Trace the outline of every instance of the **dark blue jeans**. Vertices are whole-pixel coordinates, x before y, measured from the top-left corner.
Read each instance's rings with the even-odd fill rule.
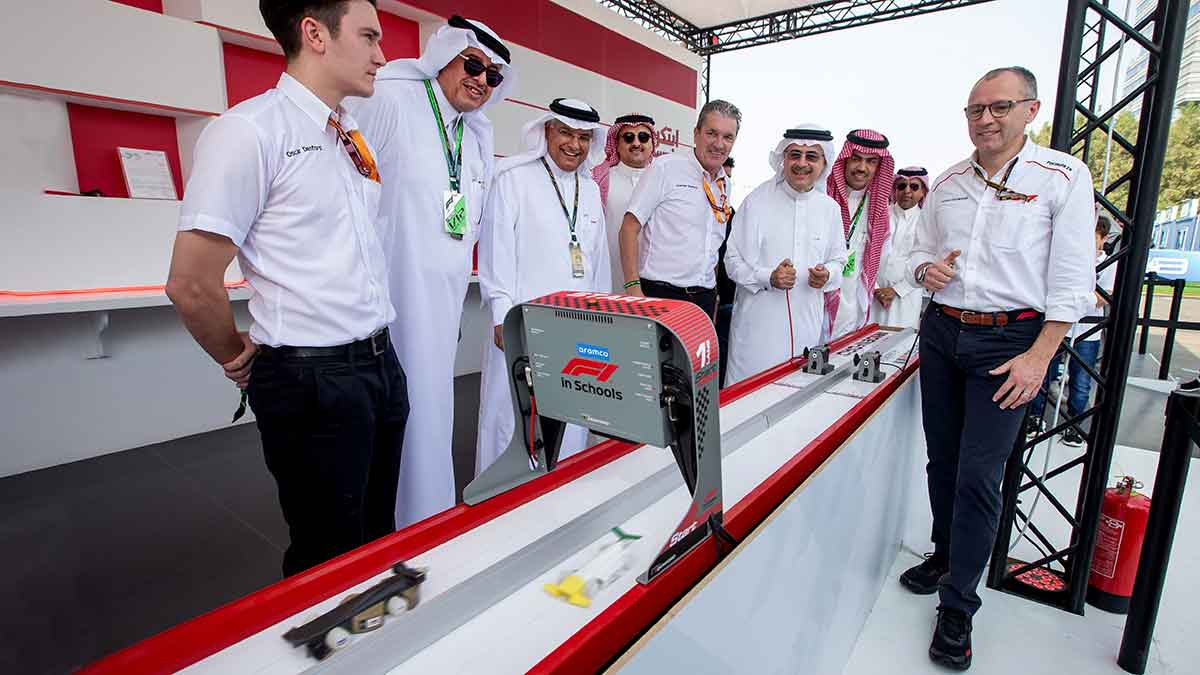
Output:
[[[1024,406],[1003,410],[991,399],[1007,377],[987,374],[991,370],[1031,348],[1041,328],[1042,321],[1013,322],[1004,327],[967,326],[945,315],[934,304],[926,313],[921,326],[919,354],[923,421],[928,451],[927,480],[933,521],[932,538],[936,551],[949,555],[950,567],[949,581],[940,587],[941,606],[956,608],[974,614],[982,604],[976,590],[987,564],[996,535],[1001,504],[1000,486],[1006,461],[1011,454],[1024,416]]]
[[[1092,384],[1092,377],[1076,359],[1069,359],[1068,369],[1067,415],[1074,418],[1087,408]],[[1086,362],[1093,370],[1098,359],[1100,340],[1076,340],[1072,346]],[[1030,404],[1030,416],[1043,417],[1046,403],[1044,395],[1040,392]],[[1064,354],[1059,354],[1051,361],[1042,387],[1048,388],[1052,379],[1052,374],[1057,374]]]

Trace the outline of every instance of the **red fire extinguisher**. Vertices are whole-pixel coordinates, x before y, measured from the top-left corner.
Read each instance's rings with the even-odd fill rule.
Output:
[[[1097,608],[1114,613],[1127,614],[1152,501],[1146,496],[1136,491],[1142,484],[1130,476],[1125,476],[1112,488],[1106,488],[1091,565],[1087,601]]]

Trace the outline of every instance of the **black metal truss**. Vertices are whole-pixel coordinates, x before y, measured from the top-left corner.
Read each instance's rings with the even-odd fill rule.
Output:
[[[1109,133],[1123,107],[1140,97],[1142,106],[1135,140],[1112,131],[1114,153],[1126,153],[1132,160],[1131,168],[1095,194],[1097,201],[1122,227],[1120,245],[1102,266],[1117,265],[1116,282],[1111,296],[1099,289],[1110,302],[1111,312],[1087,332],[1104,331],[1104,356],[1099,370],[1085,369],[1097,384],[1096,405],[1027,440],[1022,433],[1005,470],[1001,519],[988,577],[988,585],[1082,615],[1103,494],[1107,483],[1134,342],[1139,300],[1153,227],[1189,7],[1189,0],[1159,0],[1155,9],[1131,26],[1111,11],[1108,0],[1069,0],[1051,146],[1087,161],[1096,152],[1105,152],[1104,144],[1092,144],[1093,132]],[[1145,50],[1150,59],[1146,80],[1105,112],[1097,113],[1098,77],[1102,65],[1116,59],[1122,37],[1130,45]],[[1077,455],[1044,472],[1044,463],[1031,461],[1036,445],[1071,427],[1082,432],[1088,442]],[[1053,496],[1046,483],[1078,467],[1083,470],[1073,511]],[[1064,582],[1064,589],[1050,592],[1022,582],[1017,577],[1040,568],[1056,572]],[[1024,533],[1042,557],[1031,561],[1014,561],[1008,557],[1014,527]],[[1063,520],[1070,533],[1067,541],[1054,542],[1046,534],[1062,528],[1046,526],[1049,519]],[[1048,507],[1030,514],[1032,498],[1045,501]],[[1064,343],[1063,352],[1069,360],[1080,361],[1074,349]],[[1091,425],[1085,430],[1080,423],[1090,417]],[[1116,197],[1122,187],[1128,189],[1123,197]],[[1106,34],[1118,39],[1105,41]]]
[[[612,10],[660,36],[688,47],[690,36],[699,31],[698,27],[666,8],[651,0],[598,0],[600,4],[607,6]]]
[[[982,3],[993,0],[831,0],[811,5],[711,27],[699,27],[652,0],[597,0],[601,4],[660,36],[706,58],[698,75],[700,95],[707,102],[710,90],[710,56],[717,54],[767,44]]]
[[[715,54],[893,20],[982,3],[991,0],[833,0],[744,20],[700,29],[699,33],[691,36],[691,49],[702,55]]]

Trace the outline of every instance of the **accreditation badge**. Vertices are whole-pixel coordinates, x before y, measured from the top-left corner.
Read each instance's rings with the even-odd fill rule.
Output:
[[[582,278],[585,276],[584,263],[584,257],[582,252],[581,245],[577,242],[573,241],[569,245],[570,256],[572,269],[573,278]]]
[[[856,270],[856,257],[854,253],[851,253],[846,264],[843,266],[843,277],[852,277]]]
[[[443,190],[444,220],[446,232],[455,239],[462,239],[467,229],[467,212],[465,195],[456,190]]]

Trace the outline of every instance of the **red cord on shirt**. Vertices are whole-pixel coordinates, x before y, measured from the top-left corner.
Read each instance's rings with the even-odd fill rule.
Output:
[[[788,317],[789,338],[790,360],[795,358],[794,332],[790,302],[790,289],[785,290],[785,295]]]

